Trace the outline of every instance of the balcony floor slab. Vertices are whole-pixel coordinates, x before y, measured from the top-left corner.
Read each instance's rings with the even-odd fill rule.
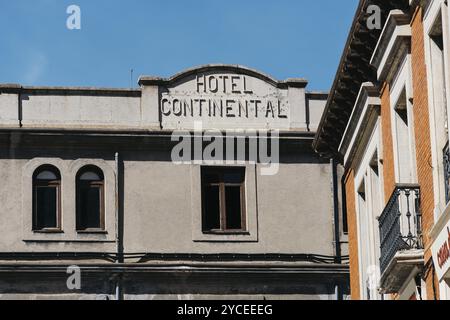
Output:
[[[380,282],[380,292],[384,294],[393,294],[398,293],[410,276],[415,268],[419,272],[423,268],[424,264],[424,250],[420,249],[410,250],[400,251],[397,253],[389,264],[385,272],[382,274]]]

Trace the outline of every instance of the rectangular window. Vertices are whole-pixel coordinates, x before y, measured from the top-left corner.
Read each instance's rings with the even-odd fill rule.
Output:
[[[203,215],[202,224],[204,233],[242,233],[247,231],[245,205],[245,168],[204,167],[202,170],[202,207]]]
[[[36,214],[35,230],[52,229],[56,229],[59,227],[57,218],[58,214],[58,187],[49,185],[47,186],[40,185],[42,186],[36,186],[35,197],[35,212],[40,214]]]
[[[412,132],[412,119],[410,119],[409,114],[410,103],[407,98],[407,90],[405,86],[402,90],[397,102],[394,107],[394,130],[397,147],[396,151],[397,161],[397,165],[398,183],[412,183],[415,181],[414,168],[414,149],[413,144],[414,144]]]
[[[103,228],[101,218],[102,218],[103,206],[102,207],[103,199],[103,190],[102,185],[97,185],[86,182],[82,181],[84,182],[79,182],[78,197],[78,204],[77,202],[78,210],[78,223],[77,228],[78,230],[101,229]]]
[[[348,216],[347,197],[348,197],[345,183],[343,180],[341,184],[342,186],[342,224],[343,232],[346,236],[349,232],[348,223]]]

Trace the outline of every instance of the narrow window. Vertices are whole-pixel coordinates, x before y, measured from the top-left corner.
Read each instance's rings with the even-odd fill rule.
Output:
[[[410,183],[414,182],[414,170],[413,145],[414,141],[411,135],[411,127],[412,119],[409,118],[408,109],[408,104],[406,86],[402,92],[395,106],[395,117],[394,121],[397,146],[396,154],[397,156],[398,183]]]
[[[368,273],[370,265],[370,237],[368,210],[368,204],[366,190],[366,181],[364,178],[357,190],[357,204],[359,227],[358,233],[359,239],[359,243],[360,255],[359,257],[361,274],[360,281],[360,286],[361,290],[362,298],[366,300],[370,298],[369,295],[370,291],[366,289],[368,289],[366,285],[367,281],[370,276]]]
[[[345,180],[343,180],[341,181],[342,199],[342,217],[343,233],[347,235],[349,233],[348,216],[348,212],[347,199],[348,195],[347,194],[347,190]]]
[[[47,166],[42,166],[36,170],[33,176],[33,231],[54,232],[61,230],[61,178],[59,170],[53,166],[45,165]]]
[[[203,220],[203,232],[208,233],[234,233],[245,232],[247,228],[246,223],[245,200],[245,168],[232,168],[206,167],[202,169],[202,186]]]
[[[104,231],[104,177],[103,173],[99,168],[92,166],[88,166],[83,168],[78,172],[76,184],[77,210],[77,231],[85,232],[94,231]]]

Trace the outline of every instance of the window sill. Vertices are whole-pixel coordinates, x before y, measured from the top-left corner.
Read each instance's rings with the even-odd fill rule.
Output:
[[[212,230],[214,231],[203,231],[204,236],[205,235],[209,235],[226,236],[235,236],[233,235],[240,236],[250,236],[250,232],[246,231],[218,231]]]
[[[45,229],[41,230],[32,230],[33,233],[38,234],[63,234],[64,232],[63,230],[57,229]]]
[[[249,231],[199,231],[198,233],[193,235],[193,242],[211,242],[218,243],[216,242],[229,243],[235,243],[254,242],[258,242],[258,238],[256,233],[253,233]]]
[[[97,229],[88,230],[90,229],[86,230],[77,230],[77,233],[80,234],[105,234],[105,235],[109,233],[105,230]]]

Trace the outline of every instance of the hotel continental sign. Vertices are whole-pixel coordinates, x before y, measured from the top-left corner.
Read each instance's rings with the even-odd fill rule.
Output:
[[[188,299],[221,298],[280,299],[344,299],[350,294],[347,248],[341,201],[340,181],[343,171],[331,157],[321,157],[313,151],[312,142],[326,103],[327,94],[306,91],[307,82],[301,78],[279,81],[259,72],[241,66],[209,65],[184,71],[170,78],[140,77],[138,89],[28,87],[4,84],[0,88],[0,299]]]

